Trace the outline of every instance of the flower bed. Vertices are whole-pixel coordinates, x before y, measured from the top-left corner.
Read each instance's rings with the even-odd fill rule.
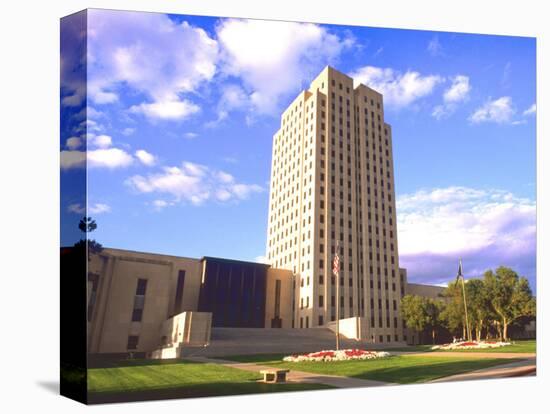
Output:
[[[508,342],[484,341],[460,341],[462,342],[449,343],[451,344],[437,345],[430,348],[433,350],[449,350],[472,349],[482,349],[497,348],[510,345],[512,344]]]
[[[323,351],[299,355],[293,355],[283,358],[283,361],[288,362],[330,362],[335,361],[358,360],[363,360],[381,358],[390,356],[389,352],[382,352],[354,349],[346,349],[344,350],[323,350]]]

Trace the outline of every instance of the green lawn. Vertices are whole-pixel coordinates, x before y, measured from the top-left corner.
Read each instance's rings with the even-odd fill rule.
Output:
[[[438,357],[415,355],[407,355],[393,356],[381,359],[358,361],[324,362],[309,362],[291,363],[282,361],[283,355],[259,355],[255,356],[237,356],[224,358],[245,362],[255,362],[280,368],[285,368],[314,373],[344,376],[365,379],[404,384],[424,382],[439,378],[508,363],[515,361],[511,359],[483,358]]]
[[[105,368],[93,368],[88,370],[88,390],[91,395],[92,402],[128,401],[137,399],[172,398],[195,397],[289,391],[296,391],[332,388],[328,386],[313,384],[268,384],[256,382],[262,378],[260,374],[245,371],[214,364],[206,364],[183,361],[125,361],[116,366]]]
[[[451,350],[445,352],[479,352],[486,353],[484,352],[495,353],[536,353],[536,340],[520,340],[518,341],[513,341],[512,345],[499,348],[474,350],[470,349],[458,350]],[[416,345],[412,346],[391,348],[380,349],[390,352],[433,352],[431,349],[432,345]],[[445,350],[437,350],[441,352]]]

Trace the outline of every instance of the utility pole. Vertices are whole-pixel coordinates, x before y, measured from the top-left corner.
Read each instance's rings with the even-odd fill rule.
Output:
[[[461,279],[462,285],[462,289],[464,305],[465,316],[465,320],[467,336],[468,341],[472,341],[469,325],[466,296],[465,289],[465,284],[464,277],[462,269],[462,261],[463,260],[459,259],[459,265],[457,277],[457,283],[459,279]]]
[[[339,242],[337,241],[336,249],[336,253],[334,257],[333,262],[332,271],[335,276],[336,280],[336,331],[335,329],[336,336],[336,350],[339,350],[339,330],[340,308],[340,297],[339,288],[340,284],[339,271],[339,264],[340,260],[339,255]]]

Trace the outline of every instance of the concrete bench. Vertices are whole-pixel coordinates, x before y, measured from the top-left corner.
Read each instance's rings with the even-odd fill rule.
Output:
[[[271,369],[267,370],[263,370],[259,372],[264,375],[264,379],[263,382],[270,383],[285,383],[286,381],[286,375],[289,371],[290,370],[282,369]]]

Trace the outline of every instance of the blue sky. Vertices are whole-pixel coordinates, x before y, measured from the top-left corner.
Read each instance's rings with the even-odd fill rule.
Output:
[[[392,124],[399,239],[400,265],[407,268],[411,282],[442,283],[455,276],[458,257],[463,258],[466,276],[474,276],[499,265],[512,266],[535,286],[536,213],[535,39],[531,38],[259,21],[97,10],[88,11],[87,100],[77,82],[70,82],[78,62],[62,51],[62,109],[67,116],[61,139],[62,182],[70,183],[84,175],[85,147],[88,151],[88,209],[99,225],[93,236],[105,246],[194,257],[206,255],[260,261],[265,252],[272,137],[279,125],[281,112],[327,64],[384,93],[386,122]],[[66,191],[62,198],[61,213],[66,223],[77,223],[83,212],[84,195]],[[62,244],[73,244],[74,233],[62,232]],[[69,28],[63,38],[75,38]],[[88,121],[81,110],[87,105]],[[87,122],[87,135],[83,131],[83,122]]]

